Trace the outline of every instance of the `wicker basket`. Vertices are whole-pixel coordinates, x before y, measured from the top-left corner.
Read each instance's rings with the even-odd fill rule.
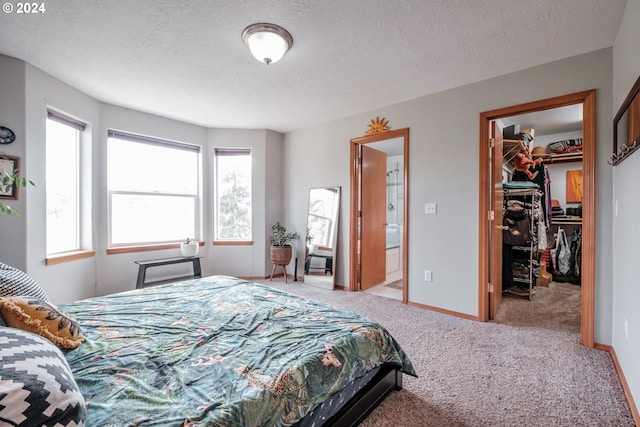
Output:
[[[292,247],[289,245],[281,247],[276,247],[272,246],[270,250],[270,254],[271,260],[274,265],[288,265],[291,260],[292,256]]]

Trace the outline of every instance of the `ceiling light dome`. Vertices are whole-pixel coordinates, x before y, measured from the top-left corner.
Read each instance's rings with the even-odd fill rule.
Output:
[[[242,37],[244,42],[249,48],[253,56],[260,61],[268,65],[279,61],[283,56],[293,45],[293,37],[283,28],[273,24],[263,23],[249,25],[243,32]]]

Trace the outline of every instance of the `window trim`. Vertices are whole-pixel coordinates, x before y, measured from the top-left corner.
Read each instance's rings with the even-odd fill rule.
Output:
[[[58,122],[73,128],[81,132],[85,131],[87,128],[87,124],[83,122],[65,114],[55,110],[48,108],[47,111],[47,118],[54,121]]]
[[[168,139],[149,136],[111,129],[108,129],[107,134],[107,139],[111,138],[123,140],[131,142],[141,143],[154,146],[160,146],[175,149],[181,149],[187,151],[191,151],[200,154],[202,150],[201,146]]]
[[[67,126],[77,131],[76,150],[76,172],[77,176],[76,189],[77,198],[76,203],[76,228],[77,248],[65,250],[59,252],[47,253],[47,247],[48,245],[45,236],[45,265],[59,263],[92,256],[95,250],[91,249],[86,249],[86,242],[91,246],[91,237],[85,236],[85,222],[87,219],[85,216],[85,205],[91,205],[91,201],[86,199],[90,196],[84,193],[81,181],[85,170],[86,165],[83,163],[85,156],[84,151],[88,148],[84,148],[88,124],[81,120],[75,118],[50,107],[47,107],[47,119]],[[48,216],[45,212],[45,228],[47,223]],[[48,136],[45,135],[45,142]]]
[[[48,255],[45,259],[45,265],[51,265],[87,258],[94,257],[96,250],[78,250],[76,251],[71,251],[52,255]]]

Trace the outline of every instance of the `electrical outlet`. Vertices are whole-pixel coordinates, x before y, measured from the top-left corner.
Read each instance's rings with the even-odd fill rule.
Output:
[[[436,214],[437,212],[437,204],[435,203],[425,203],[425,214]]]
[[[432,272],[429,270],[425,270],[424,276],[424,280],[428,282],[431,282],[432,280]]]

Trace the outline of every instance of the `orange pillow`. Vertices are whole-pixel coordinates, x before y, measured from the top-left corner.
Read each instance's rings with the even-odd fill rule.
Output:
[[[42,336],[59,346],[66,349],[72,349],[77,347],[85,340],[76,321],[53,304],[38,298],[25,296],[13,296],[11,297],[0,297],[0,312],[8,326],[32,332]]]

